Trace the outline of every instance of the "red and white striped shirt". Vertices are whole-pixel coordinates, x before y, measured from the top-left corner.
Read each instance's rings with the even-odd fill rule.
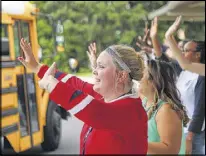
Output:
[[[65,74],[61,72],[57,71],[54,77],[60,80],[54,89],[50,94],[50,99],[59,104],[65,109],[85,123],[82,130],[80,138],[80,154],[82,154],[83,150],[85,136],[91,126],[93,128],[92,130],[86,139],[85,146],[85,154],[147,154],[148,143],[147,138],[147,115],[142,105],[140,97],[139,99],[133,94],[128,94],[121,97],[108,103],[105,103],[101,95],[100,95],[93,90],[93,85],[83,81],[76,77],[69,74]],[[42,78],[49,66],[43,65],[40,70],[38,74],[39,78]]]

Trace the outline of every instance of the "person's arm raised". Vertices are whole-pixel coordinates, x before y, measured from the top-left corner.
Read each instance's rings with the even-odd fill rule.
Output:
[[[157,33],[158,31],[158,19],[159,18],[155,17],[151,24],[150,34],[150,38],[151,38],[155,54],[155,56],[159,58],[159,56],[160,58],[162,54],[160,42],[159,42]]]
[[[39,78],[42,79],[49,68],[47,65],[40,64],[35,58],[32,52],[31,46],[23,39],[22,38],[20,44],[25,56],[25,60],[22,56],[18,58],[21,63],[27,68],[31,70],[38,75]],[[81,90],[81,91],[90,95],[94,97],[101,97],[100,95],[93,90],[93,85],[89,83],[83,81],[75,76],[71,74],[67,74],[57,70],[55,70],[55,72],[54,77],[60,81],[61,81],[64,83],[72,85],[75,89]]]
[[[92,70],[94,70],[95,69],[97,65],[96,66],[97,55],[96,57],[97,53],[96,55],[97,51],[96,44],[95,42],[93,43],[91,43],[88,47],[89,52],[88,50],[87,53],[87,54],[89,58],[91,65]]]
[[[205,64],[199,63],[194,63],[184,58],[184,57],[181,50],[179,48],[174,39],[173,35],[177,30],[180,24],[181,20],[182,17],[181,16],[177,17],[175,22],[173,24],[167,31],[165,35],[166,40],[167,38],[168,44],[175,58],[179,63],[182,69],[191,71],[192,72],[199,74],[203,76],[205,76]]]
[[[22,56],[18,57],[18,59],[24,66],[32,71],[32,72],[37,73],[38,73],[40,69],[42,66],[43,65],[39,63],[35,58],[32,52],[32,49],[29,42],[29,45],[26,40],[23,37],[20,42],[20,45],[24,53],[25,57],[25,60]]]
[[[148,24],[146,21],[144,31],[144,35],[143,37],[139,36],[137,37],[136,46],[140,48],[142,50],[149,54],[153,53],[152,52],[152,45],[149,43],[151,43],[151,39],[149,34],[150,30],[148,28]]]
[[[74,88],[70,84],[66,84],[54,78],[54,74],[56,66],[54,62],[51,67],[47,71],[44,76],[39,82],[40,87],[47,90],[50,94],[50,99],[56,103],[60,105],[66,110],[70,112],[73,115],[87,124],[95,128],[119,130],[125,128],[125,124],[129,121],[132,122],[136,113],[136,106],[141,107],[140,105],[138,106],[137,105],[141,103],[140,99],[135,99],[136,104],[132,103],[135,101],[128,102],[125,98],[125,102],[117,101],[112,102],[109,104],[101,100],[97,100],[91,96],[83,93],[84,92],[79,91]],[[130,112],[130,115],[121,115],[126,112]],[[141,123],[143,121],[141,120],[137,120]],[[144,113],[142,108],[142,112],[141,110],[138,111]]]

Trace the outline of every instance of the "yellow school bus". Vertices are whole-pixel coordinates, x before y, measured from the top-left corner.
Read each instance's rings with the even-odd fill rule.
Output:
[[[35,57],[38,61],[38,46],[36,22],[36,16],[32,13],[38,12],[36,7],[28,2],[13,1],[11,2],[2,1],[1,20],[1,73],[1,125],[1,139],[5,142],[9,143],[13,150],[18,153],[32,148],[33,147],[41,144],[42,148],[47,151],[51,151],[57,149],[61,138],[61,120],[67,118],[67,112],[52,101],[50,101],[48,93],[38,87],[38,79],[37,75],[26,69],[16,58],[24,55],[20,47],[20,39],[24,38],[30,43]]]

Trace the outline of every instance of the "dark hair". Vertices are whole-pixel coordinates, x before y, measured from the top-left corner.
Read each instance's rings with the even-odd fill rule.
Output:
[[[205,41],[198,41],[196,42],[197,44],[196,51],[199,51],[201,54],[200,59],[200,63],[205,63]]]
[[[197,44],[196,49],[195,51],[198,52],[200,52],[200,63],[205,63],[205,41],[200,41],[192,40],[189,42],[193,42]]]
[[[155,99],[155,103],[154,107],[148,115],[149,117],[150,118],[153,112],[157,109],[157,105],[158,99],[160,99],[171,104],[173,109],[177,112],[178,115],[183,121],[185,127],[189,120],[189,119],[186,112],[185,107],[181,104],[180,95],[179,91],[176,86],[177,74],[174,69],[172,65],[169,63],[164,61],[154,60],[149,60],[147,61],[148,67],[149,79],[153,84],[156,91]]]

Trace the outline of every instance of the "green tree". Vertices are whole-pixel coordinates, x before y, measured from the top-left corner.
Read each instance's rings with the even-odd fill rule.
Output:
[[[139,3],[132,7],[128,1],[121,2],[103,1],[98,2],[90,1],[82,1],[76,2],[72,1],[68,2],[62,1],[36,1],[35,3],[42,13],[46,14],[50,14],[54,19],[56,21],[60,19],[63,23],[64,28],[65,44],[65,49],[66,49],[64,53],[59,53],[53,58],[44,58],[43,63],[51,64],[53,61],[57,61],[59,68],[63,69],[64,71],[68,71],[67,64],[69,57],[73,56],[77,58],[80,63],[80,67],[87,67],[88,59],[86,53],[88,46],[90,42],[95,41],[97,45],[98,52],[104,50],[107,46],[120,43],[125,44],[131,44],[132,41],[136,36],[138,32],[142,32],[144,25],[142,22],[143,17],[145,16],[147,12],[144,8],[142,3]],[[42,47],[44,56],[49,56],[53,53],[54,49],[54,39],[52,36],[52,32],[53,30],[51,22],[45,17],[39,16],[37,22],[39,44]],[[141,26],[137,25],[141,22]]]
[[[167,3],[167,1],[67,1],[35,1],[36,6],[39,8],[41,13],[47,14],[51,15],[54,19],[56,24],[58,20],[61,20],[63,24],[64,28],[65,48],[65,52],[61,53],[57,53],[54,57],[43,58],[43,63],[50,64],[54,61],[56,61],[59,68],[67,73],[69,71],[68,66],[68,61],[69,57],[76,57],[80,63],[80,67],[88,67],[88,59],[86,53],[89,43],[95,41],[97,44],[97,48],[98,52],[103,50],[110,45],[115,44],[127,44],[136,47],[135,43],[138,35],[143,35],[143,31],[145,24],[146,17],[148,13],[155,10],[159,8]],[[54,32],[51,21],[44,17],[39,16],[37,22],[38,33],[38,37],[39,43],[43,50],[43,56],[50,56],[54,51],[54,38],[51,33]],[[159,21],[159,36],[162,43],[163,41],[165,32],[173,22]],[[189,25],[185,22],[184,28],[187,30]],[[195,28],[193,32],[196,32]],[[190,29],[193,30],[194,27]]]

